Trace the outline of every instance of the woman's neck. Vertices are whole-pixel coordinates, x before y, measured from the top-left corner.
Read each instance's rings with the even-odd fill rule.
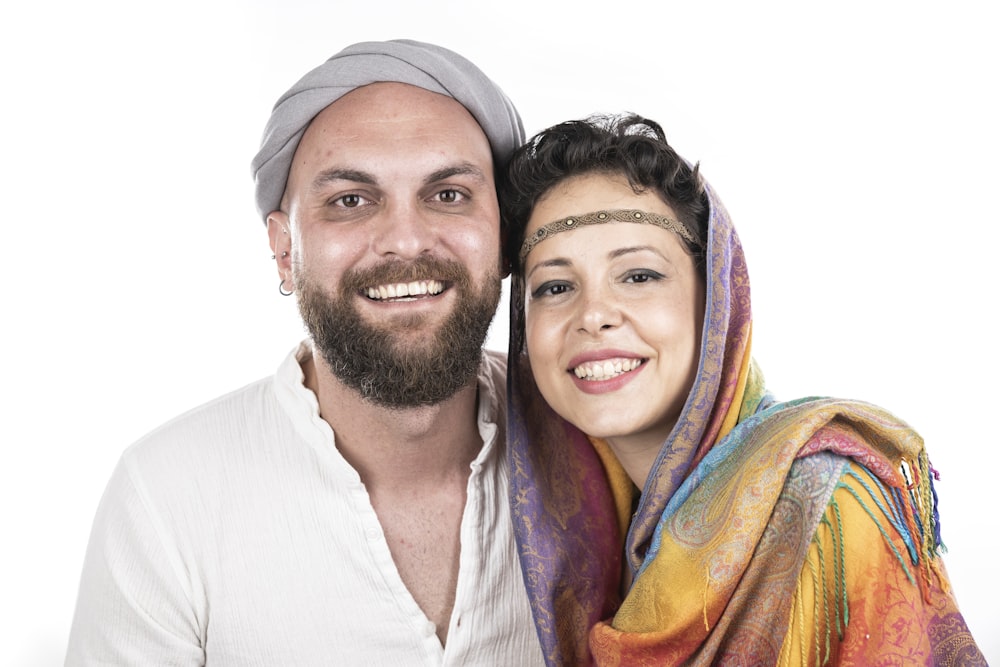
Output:
[[[663,444],[664,438],[657,435],[643,434],[637,435],[608,438],[606,440],[609,446],[615,454],[623,468],[638,488],[642,490]]]

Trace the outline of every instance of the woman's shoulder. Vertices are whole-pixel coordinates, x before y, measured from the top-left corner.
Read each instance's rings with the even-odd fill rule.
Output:
[[[922,508],[915,486],[892,487],[860,462],[839,455],[827,454],[823,457],[842,464],[826,506],[807,551],[793,605],[795,610],[786,649],[794,654],[819,652],[805,664],[822,664],[825,657],[835,657],[830,664],[872,664],[892,658],[898,664],[985,664],[955,602],[941,559],[935,508]]]

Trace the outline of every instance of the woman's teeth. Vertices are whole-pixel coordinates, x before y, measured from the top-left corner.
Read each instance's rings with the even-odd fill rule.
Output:
[[[581,364],[572,370],[578,378],[588,380],[602,380],[611,378],[631,371],[638,367],[643,362],[639,359],[617,359]]]

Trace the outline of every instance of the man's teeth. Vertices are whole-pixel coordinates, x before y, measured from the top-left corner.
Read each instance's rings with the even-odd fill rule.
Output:
[[[405,283],[390,284],[367,288],[366,293],[369,299],[378,300],[412,297],[427,295],[435,295],[441,293],[444,288],[442,281],[432,280],[424,280]]]
[[[573,369],[576,376],[581,379],[592,380],[599,380],[608,379],[636,369],[642,362],[638,359],[630,359],[620,360],[609,360],[601,362],[594,362],[582,364]]]

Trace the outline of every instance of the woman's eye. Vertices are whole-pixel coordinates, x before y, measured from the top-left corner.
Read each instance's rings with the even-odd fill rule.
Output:
[[[570,290],[570,286],[563,282],[555,282],[551,281],[542,284],[532,292],[532,298],[538,298],[548,296],[555,296],[563,294]]]
[[[643,283],[662,279],[664,276],[658,272],[649,270],[642,269],[628,272],[624,277],[624,281],[630,283]]]

